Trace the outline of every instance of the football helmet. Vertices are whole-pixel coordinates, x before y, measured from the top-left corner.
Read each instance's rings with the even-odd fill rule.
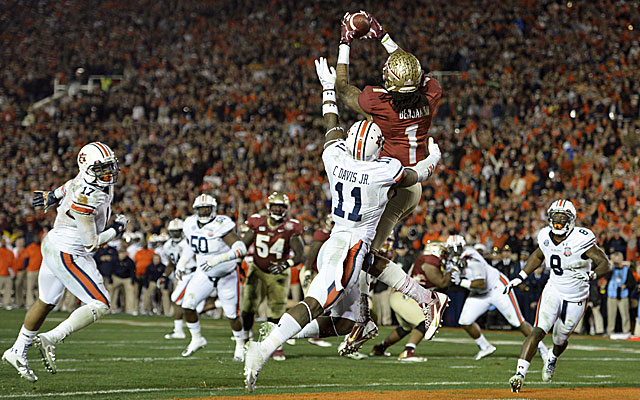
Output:
[[[574,227],[577,213],[575,208],[571,201],[562,199],[553,202],[547,211],[548,222],[551,229],[552,233],[559,236],[563,236],[570,232]]]
[[[347,132],[346,145],[348,150],[354,159],[362,161],[372,161],[378,158],[384,144],[384,138],[380,127],[374,122],[366,120],[361,120],[352,125]]]
[[[273,220],[277,222],[281,222],[285,220],[288,215],[290,202],[288,197],[286,194],[278,192],[274,192],[268,196],[267,201],[266,207],[269,213],[269,217]]]
[[[170,237],[173,242],[179,242],[183,237],[183,222],[180,218],[176,218],[172,220],[171,220],[168,226],[168,230],[169,234]]]
[[[401,50],[390,55],[386,61],[383,68],[383,80],[385,89],[390,92],[409,93],[416,91],[422,81],[423,73],[419,60],[412,54]]]
[[[216,214],[217,206],[217,201],[213,196],[203,193],[198,196],[195,200],[193,204],[193,208],[197,216],[198,222],[202,224],[206,224],[213,220]]]
[[[335,220],[334,222],[332,214],[328,214],[323,222],[324,226],[322,227],[330,232],[335,224]]]
[[[446,255],[447,251],[445,245],[442,241],[434,240],[429,240],[425,246],[423,252],[424,255],[432,255],[437,257],[441,259]]]
[[[447,239],[446,244],[445,244],[449,258],[454,257],[459,257],[462,253],[466,244],[464,237],[460,235],[450,235]]]
[[[108,146],[100,142],[92,142],[82,147],[77,156],[77,163],[81,173],[85,181],[90,184],[100,186],[106,186],[115,185],[118,179],[119,171],[118,161],[113,152]]]

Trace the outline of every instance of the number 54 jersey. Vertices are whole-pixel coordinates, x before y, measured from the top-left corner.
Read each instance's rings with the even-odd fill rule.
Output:
[[[538,245],[544,256],[546,267],[551,269],[550,278],[547,285],[551,290],[551,288],[562,298],[567,301],[574,302],[580,302],[587,298],[589,293],[589,283],[573,277],[569,268],[586,271],[590,271],[590,260],[582,257],[587,250],[596,244],[596,238],[592,231],[586,228],[576,227],[570,232],[565,239],[558,243],[552,237],[551,228],[547,226],[540,230],[538,237]]]
[[[195,253],[196,263],[199,266],[205,263],[209,257],[230,250],[230,247],[224,242],[223,237],[235,229],[235,224],[230,217],[222,215],[217,216],[207,224],[200,226],[195,215],[191,215],[185,221],[183,227],[183,232],[189,245],[185,247],[181,256],[191,258]],[[234,271],[236,266],[236,260],[230,260],[225,262],[218,264],[206,273],[211,277],[222,277]]]
[[[404,169],[400,161],[394,158],[384,157],[374,161],[360,161],[353,158],[347,149],[345,140],[337,140],[325,149],[322,156],[330,186],[332,199],[332,212],[335,224],[331,233],[337,232],[348,231],[362,240],[369,246],[375,235],[376,229],[388,199],[388,193],[391,186],[402,178]]]
[[[297,235],[301,236],[303,232],[302,224],[297,219],[288,219],[274,227],[270,227],[268,223],[268,217],[258,214],[254,214],[247,219],[247,226],[255,232],[254,241],[253,260],[260,270],[267,272],[271,263],[283,261],[289,258],[290,250],[289,240],[292,236]]]

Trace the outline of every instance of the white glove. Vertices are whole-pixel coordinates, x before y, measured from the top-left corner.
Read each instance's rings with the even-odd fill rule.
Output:
[[[586,282],[588,282],[595,279],[596,275],[594,271],[588,271],[568,270],[569,271],[569,275],[575,279]]]
[[[441,152],[438,145],[434,141],[433,137],[429,137],[428,143],[428,147],[429,157],[433,157],[435,161],[436,164],[440,161],[441,157]]]
[[[461,279],[460,272],[456,269],[451,269],[451,283],[455,285],[459,285],[461,281]]]
[[[523,283],[523,279],[521,277],[517,277],[508,282],[508,283],[503,292],[503,294],[508,294],[513,288],[518,286]]]
[[[207,272],[220,263],[228,260],[228,258],[225,253],[215,255],[207,259],[204,263],[200,265],[200,268],[204,271],[202,272]]]
[[[328,66],[326,58],[321,57],[315,61],[316,71],[320,82],[324,90],[334,90],[335,86],[336,76],[336,72],[334,67],[330,67]]]
[[[129,219],[123,214],[118,214],[113,217],[113,222],[110,227],[114,229],[116,232],[116,236],[118,236],[122,234],[125,230],[129,222]]]

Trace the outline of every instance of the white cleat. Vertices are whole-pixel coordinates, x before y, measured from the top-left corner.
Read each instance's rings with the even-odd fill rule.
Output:
[[[206,339],[202,336],[201,336],[197,338],[193,338],[187,347],[181,354],[184,357],[188,357],[192,355],[194,353],[201,348],[206,347],[207,343]]]
[[[57,373],[56,372],[55,345],[55,344],[46,338],[44,335],[39,334],[35,336],[33,342],[34,346],[38,349],[41,355],[43,363],[47,371],[53,374]]]
[[[511,388],[511,392],[518,393],[521,389],[523,385],[524,379],[523,375],[518,374],[516,374],[510,378],[509,383],[509,384]]]
[[[441,325],[444,312],[449,304],[449,298],[446,294],[434,291],[433,293],[437,296],[433,300],[427,303],[423,303],[419,304],[425,317],[425,323],[426,331],[424,336],[425,340],[429,340],[433,338]]]
[[[8,363],[14,367],[17,371],[20,377],[30,382],[36,382],[38,379],[29,366],[26,357],[26,351],[22,354],[12,347],[6,350],[2,356],[2,360]]]
[[[496,347],[492,345],[489,346],[489,347],[482,349],[479,350],[475,357],[475,360],[479,360],[492,354],[496,351]]]
[[[235,362],[244,362],[244,348],[243,344],[237,343],[235,348],[233,360]]]
[[[250,341],[245,346],[245,363],[244,367],[245,387],[248,392],[252,392],[254,391],[257,378],[262,368],[271,354],[266,354],[258,342]]]
[[[331,343],[323,339],[319,338],[309,338],[308,341],[311,344],[321,347],[331,347],[332,345]]]
[[[186,334],[183,332],[177,332],[173,331],[173,332],[164,335],[164,338],[168,340],[175,339],[184,339],[186,338]]]
[[[346,336],[342,343],[339,345],[338,352],[341,356],[345,356],[357,352],[365,342],[377,336],[378,334],[378,329],[373,320],[369,319],[366,324],[356,323],[353,328],[350,334]]]
[[[403,350],[400,355],[399,354],[398,360],[404,362],[426,362],[427,358],[422,357],[415,355],[415,354],[414,350]]]
[[[286,341],[287,344],[292,346],[296,345],[296,340],[295,338],[291,338]]]
[[[549,361],[548,357],[544,360],[544,365],[542,371],[542,380],[545,382],[551,382],[553,378],[555,371],[557,363],[557,359],[556,357],[553,361]]]

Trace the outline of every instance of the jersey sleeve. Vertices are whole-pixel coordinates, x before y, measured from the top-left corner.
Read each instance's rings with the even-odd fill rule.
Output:
[[[258,228],[261,224],[261,215],[259,214],[254,214],[249,217],[248,218],[246,223],[248,227],[252,230],[257,230]]]
[[[369,114],[373,114],[375,105],[379,103],[380,101],[379,97],[381,92],[385,92],[382,88],[378,88],[371,86],[366,86],[363,91],[359,94],[358,99],[358,103],[362,109],[364,111]],[[377,89],[377,91],[373,89]]]
[[[292,230],[294,235],[299,235],[300,237],[303,233],[303,225],[297,220],[296,219],[292,219],[291,221],[293,224],[293,228]]]
[[[402,177],[404,172],[404,168],[400,161],[394,158],[388,157],[382,157],[375,161],[376,165],[376,169],[375,174],[376,180],[384,186],[389,186],[394,184],[398,182]]]
[[[70,208],[75,212],[82,215],[93,215],[97,207],[108,201],[108,195],[101,190],[90,186],[79,186],[72,194],[72,202]]]
[[[430,108],[430,114],[433,115],[435,114],[441,100],[443,91],[441,86],[435,78],[431,77],[426,77],[424,85],[426,90],[426,95],[428,99]]]
[[[221,215],[216,217],[216,223],[218,224],[217,228],[217,232],[219,237],[222,237],[229,233],[235,229],[235,223],[230,217]]]
[[[597,244],[597,240],[594,233],[590,230],[586,228],[576,228],[581,238],[578,248],[576,251],[579,254],[585,253],[588,249]]]
[[[323,242],[327,240],[329,238],[330,234],[322,230],[319,229],[315,231],[313,235],[313,241],[319,241]]]
[[[486,272],[482,265],[480,261],[469,258],[467,261],[467,265],[463,272],[463,276],[467,279],[472,280],[470,281],[482,279],[487,280]]]

